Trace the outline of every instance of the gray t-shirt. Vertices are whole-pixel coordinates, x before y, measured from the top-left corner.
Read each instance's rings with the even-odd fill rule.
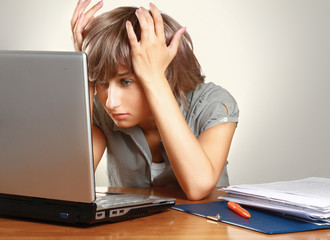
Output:
[[[177,181],[168,159],[164,148],[161,143],[160,146],[166,166],[165,170],[152,181],[150,168],[152,161],[152,156],[147,142],[141,128],[137,126],[129,128],[121,128],[114,124],[111,118],[105,110],[97,95],[95,95],[94,108],[94,124],[100,128],[106,137],[107,145],[107,170],[109,186],[114,187],[138,187],[161,186],[169,186],[178,185]],[[223,88],[212,83],[203,83],[192,92],[187,95],[187,99],[189,108],[187,109],[182,105],[180,108],[188,125],[197,138],[205,130],[213,126],[227,122],[238,122],[239,109],[236,102],[229,92]],[[226,165],[216,186],[228,186],[229,182]],[[228,115],[223,106],[223,105],[228,109]]]

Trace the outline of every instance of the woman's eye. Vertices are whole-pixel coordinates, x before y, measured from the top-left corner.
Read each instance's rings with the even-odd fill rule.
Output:
[[[121,79],[120,81],[123,86],[128,86],[132,84],[132,81],[128,79]]]

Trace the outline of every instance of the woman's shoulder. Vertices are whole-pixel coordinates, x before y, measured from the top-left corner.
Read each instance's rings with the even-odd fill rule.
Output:
[[[233,103],[237,104],[235,98],[231,95],[229,91],[222,87],[212,82],[207,82],[209,83],[203,83],[197,86],[195,90],[188,94],[188,98],[189,104],[193,105],[197,102],[202,103],[209,104],[218,102],[223,103]]]
[[[183,111],[183,113],[188,124],[193,128],[195,132],[199,134],[203,131],[212,126],[223,123],[228,122],[238,122],[239,111],[237,103],[234,97],[224,88],[211,82],[201,84],[193,91],[187,95],[188,105],[189,105],[188,109]]]

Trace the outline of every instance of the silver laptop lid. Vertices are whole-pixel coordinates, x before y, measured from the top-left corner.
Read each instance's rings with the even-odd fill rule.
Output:
[[[93,155],[92,150],[88,88],[87,64],[85,54],[74,52],[42,52],[20,51],[0,51],[0,185],[0,193],[88,203],[95,199],[94,182]]]

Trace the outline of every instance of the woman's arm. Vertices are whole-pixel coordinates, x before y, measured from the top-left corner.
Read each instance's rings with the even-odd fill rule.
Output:
[[[183,116],[167,80],[165,76],[165,70],[174,57],[177,51],[181,37],[185,30],[184,28],[180,29],[175,33],[169,46],[166,46],[164,32],[163,20],[157,8],[151,4],[152,18],[146,9],[141,8],[136,12],[141,28],[141,40],[137,41],[135,34],[130,23],[127,23],[127,30],[132,50],[132,58],[134,70],[142,84],[151,110],[171,165],[180,185],[185,193],[188,199],[193,200],[201,199],[208,195],[217,183],[225,164],[236,125],[235,123],[227,123],[212,127],[201,134],[198,139],[194,135],[187,124]]]
[[[201,133],[197,140],[192,132],[186,122],[168,84],[167,80],[158,81],[158,86],[152,85],[148,85],[145,89],[146,95],[164,146],[174,172],[182,189],[186,194],[188,199],[195,200],[201,199],[208,195],[216,185],[226,162],[233,135],[236,128],[236,123],[224,123],[210,128]]]
[[[100,1],[89,10],[85,14],[84,12],[89,4],[90,4],[91,0],[87,0],[85,1],[79,0],[73,14],[71,21],[71,27],[73,40],[73,44],[76,51],[81,51],[82,47],[83,37],[82,33],[85,27],[94,19],[94,14],[103,6],[103,1]],[[99,128],[93,124],[93,108],[95,85],[91,82],[89,82],[90,109],[91,113],[91,123],[93,143],[94,171],[96,169],[101,159],[105,149],[106,145],[106,140],[103,133],[100,128]]]

